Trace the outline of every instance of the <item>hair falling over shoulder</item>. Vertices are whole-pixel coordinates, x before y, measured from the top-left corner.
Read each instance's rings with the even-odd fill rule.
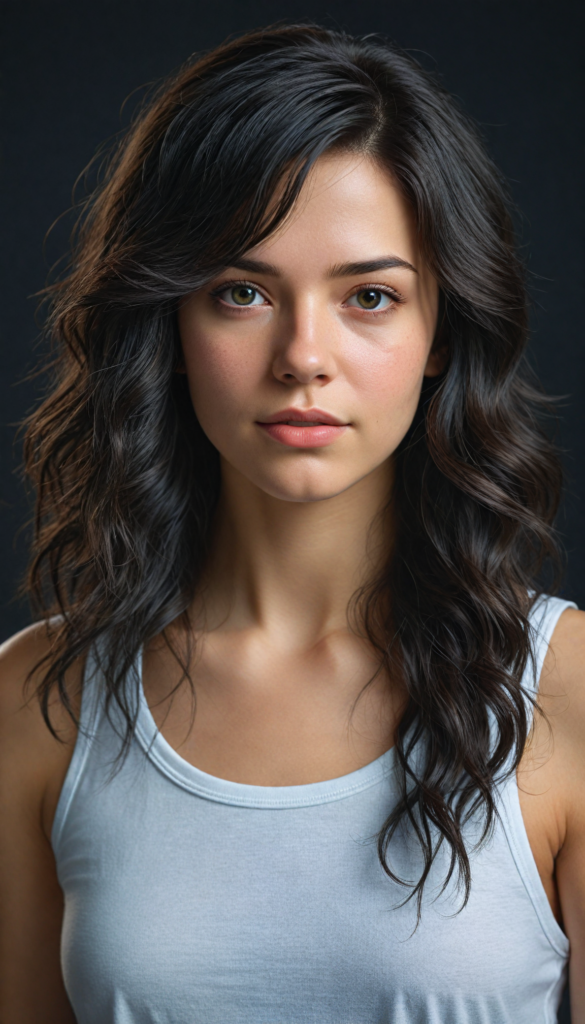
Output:
[[[131,739],[136,719],[126,679],[142,645],[185,616],[197,590],[220,484],[218,453],[199,427],[179,364],[176,304],[271,233],[287,216],[315,159],[333,149],[367,153],[389,168],[414,212],[422,252],[441,290],[440,340],[450,351],[446,372],[424,387],[415,421],[397,452],[393,504],[397,535],[390,561],[354,600],[361,625],[387,669],[403,673],[410,698],[395,742],[403,794],[378,836],[383,869],[419,901],[439,846],[447,847],[466,901],[470,887],[470,859],[462,829],[471,815],[479,815],[485,840],[495,820],[495,781],[516,768],[526,742],[529,718],[520,678],[530,658],[529,605],[539,595],[542,567],[559,563],[552,525],[560,492],[560,464],[540,424],[546,404],[523,364],[527,332],[526,297],[503,184],[470,122],[436,81],[409,56],[377,37],[359,39],[313,26],[292,26],[250,33],[186,64],[150,98],[111,157],[103,179],[83,209],[67,274],[47,290],[52,303],[48,323],[54,354],[50,392],[26,426],[26,468],[37,490],[36,534],[28,584],[38,615],[52,620],[53,642],[38,695],[49,726],[48,699],[55,686],[66,704],[65,672],[98,642],[108,701],[120,705],[127,723],[121,756]],[[412,829],[424,855],[424,871],[413,885],[394,875],[391,839],[403,824]],[[186,675],[189,660],[176,650]]]

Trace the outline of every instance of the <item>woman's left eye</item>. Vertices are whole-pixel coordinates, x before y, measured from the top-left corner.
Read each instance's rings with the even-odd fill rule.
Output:
[[[242,308],[261,305],[265,302],[264,298],[258,290],[251,286],[246,284],[236,284],[215,293],[225,304],[235,307]]]
[[[354,308],[358,308],[369,311],[384,309],[392,306],[392,300],[390,296],[379,289],[371,288],[362,289],[350,296],[346,303]]]

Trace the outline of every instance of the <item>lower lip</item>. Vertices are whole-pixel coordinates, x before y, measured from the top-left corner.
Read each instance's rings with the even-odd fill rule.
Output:
[[[325,424],[314,426],[294,426],[282,423],[259,423],[258,425],[272,438],[278,442],[285,445],[298,448],[314,448],[327,446],[337,439],[347,428],[346,424],[340,426]]]

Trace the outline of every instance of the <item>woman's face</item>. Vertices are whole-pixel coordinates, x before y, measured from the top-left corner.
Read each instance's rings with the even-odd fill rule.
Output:
[[[203,430],[228,464],[268,495],[290,501],[314,501],[338,495],[387,463],[413,421],[424,375],[435,375],[442,370],[444,355],[431,352],[437,319],[438,285],[420,258],[411,210],[384,170],[367,158],[354,155],[328,155],[318,159],[291,218],[276,233],[183,302],[178,313],[185,370],[195,411]],[[295,425],[304,416],[306,425]]]

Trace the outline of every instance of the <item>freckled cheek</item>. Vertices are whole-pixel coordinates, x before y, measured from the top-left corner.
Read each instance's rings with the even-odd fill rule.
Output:
[[[185,364],[191,395],[196,413],[211,417],[221,413],[222,417],[235,413],[250,392],[263,376],[264,363],[259,357],[261,353],[248,346],[240,344],[232,338],[227,342],[216,336],[192,335],[183,344]]]
[[[370,351],[367,357],[357,360],[351,368],[351,379],[356,393],[361,396],[363,407],[374,411],[388,419],[395,419],[399,412],[414,413],[418,400],[427,357],[427,342],[414,337],[399,345],[395,345],[385,352],[374,353]]]

